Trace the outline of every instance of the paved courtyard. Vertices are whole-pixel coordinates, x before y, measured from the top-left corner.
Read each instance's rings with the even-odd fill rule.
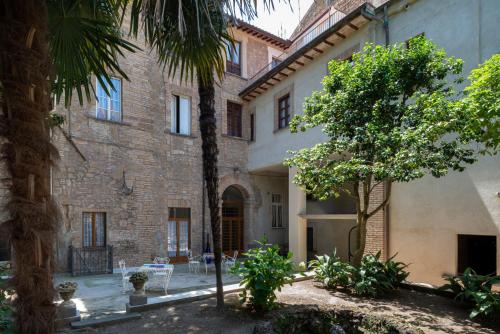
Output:
[[[128,301],[128,293],[124,295],[121,291],[122,278],[121,274],[109,274],[73,277],[68,274],[58,274],[55,279],[56,285],[64,281],[72,281],[78,283],[78,289],[73,299],[83,318],[92,317],[98,317],[104,315],[125,312],[125,305]],[[203,289],[215,286],[215,272],[213,268],[206,274],[202,266],[199,273],[190,273],[187,264],[177,264],[174,269],[172,277],[169,284],[168,291],[168,295],[189,291]],[[223,280],[224,284],[238,283],[238,277],[226,274],[223,272]],[[164,291],[148,291],[145,291],[149,298],[164,295]],[[134,271],[134,268],[130,268],[129,271]]]

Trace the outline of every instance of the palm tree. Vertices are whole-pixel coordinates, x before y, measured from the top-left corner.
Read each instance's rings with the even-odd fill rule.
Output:
[[[49,140],[49,115],[52,91],[59,97],[63,96],[68,105],[74,88],[82,102],[83,92],[90,98],[92,89],[89,77],[92,72],[110,82],[106,69],[114,70],[126,77],[119,69],[117,59],[122,49],[133,51],[133,46],[121,38],[119,31],[119,12],[113,0],[3,0],[0,4],[0,84],[2,157],[10,177],[8,183],[10,199],[6,207],[10,219],[5,222],[14,252],[14,276],[12,281],[17,295],[14,306],[15,327],[18,333],[52,333],[54,329],[55,308],[53,302],[55,293],[52,278],[54,264],[53,250],[58,218],[58,210],[51,197],[49,183],[49,168],[57,154]]]
[[[73,91],[77,93],[80,104],[94,95],[90,75],[95,75],[105,88],[104,81],[112,87],[110,75],[113,71],[128,79],[119,66],[118,59],[123,50],[132,51],[136,48],[120,36],[120,22],[125,8],[131,9],[131,30],[136,36],[141,24],[149,45],[158,51],[161,61],[173,75],[178,70],[186,78],[197,74],[198,88],[200,95],[200,126],[203,143],[203,164],[210,209],[217,272],[218,306],[223,306],[221,271],[220,223],[218,189],[216,125],[214,103],[214,73],[222,79],[224,69],[225,45],[233,40],[227,31],[227,20],[236,13],[248,19],[256,15],[257,0],[178,0],[3,0],[0,4],[0,86],[2,153],[9,176],[10,200],[6,208],[10,219],[5,222],[14,252],[14,287],[16,291],[15,310],[16,330],[21,333],[51,333],[54,329],[53,248],[59,212],[52,200],[49,189],[49,167],[57,157],[49,137],[51,96],[55,95],[58,102],[62,97],[66,106],[71,103]],[[264,0],[262,4],[268,9],[272,8],[272,0]]]
[[[222,80],[224,74],[226,54],[226,47],[232,44],[233,40],[228,28],[231,20],[238,16],[248,20],[256,16],[258,0],[207,0],[203,1],[189,0],[132,0],[123,2],[131,7],[131,33],[136,36],[141,27],[144,32],[148,45],[157,51],[160,63],[164,65],[170,76],[178,72],[182,78],[192,80],[196,74],[200,104],[200,115],[199,122],[202,141],[203,171],[207,192],[216,269],[217,307],[222,308],[224,304],[221,265],[222,252],[218,184],[219,179],[217,166],[218,152],[217,142],[214,91],[214,75]],[[273,9],[273,0],[265,0],[260,3],[267,10]]]

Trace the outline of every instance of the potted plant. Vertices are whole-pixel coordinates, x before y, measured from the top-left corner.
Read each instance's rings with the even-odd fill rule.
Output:
[[[57,286],[57,292],[58,290],[60,296],[63,300],[64,302],[68,302],[73,296],[78,286],[79,285],[75,282],[71,282],[68,281],[61,283]]]
[[[130,276],[129,280],[133,285],[136,293],[141,293],[144,289],[144,285],[148,278],[147,274],[143,272],[135,272]]]

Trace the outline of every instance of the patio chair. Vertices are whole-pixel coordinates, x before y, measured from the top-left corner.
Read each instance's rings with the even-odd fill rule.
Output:
[[[168,257],[155,257],[153,261],[156,264],[169,264],[170,260],[170,258]]]
[[[188,266],[189,272],[197,273],[199,272],[200,262],[200,256],[193,256],[192,251],[193,250],[188,250]]]
[[[208,268],[211,267],[215,267],[215,259],[213,255],[209,255],[205,254],[202,256],[203,262],[205,267],[206,275],[208,275]]]
[[[229,269],[233,267],[235,264],[237,259],[238,253],[238,251],[234,251],[233,256],[234,257],[226,256],[223,263],[227,274],[228,272],[229,274]]]
[[[129,281],[130,276],[127,269],[126,268],[125,261],[123,260],[119,260],[118,262],[120,269],[122,277],[122,287],[121,291],[122,293],[126,293],[130,288],[131,290],[132,285]]]

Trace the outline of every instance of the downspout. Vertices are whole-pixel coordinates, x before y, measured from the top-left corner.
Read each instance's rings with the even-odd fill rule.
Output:
[[[201,253],[199,254],[203,254],[204,253],[205,241],[205,195],[205,179],[203,175],[202,180],[202,236]]]
[[[385,34],[385,45],[388,46],[389,46],[390,42],[389,25],[388,9],[388,5],[386,4],[384,7],[384,11],[383,26]]]

